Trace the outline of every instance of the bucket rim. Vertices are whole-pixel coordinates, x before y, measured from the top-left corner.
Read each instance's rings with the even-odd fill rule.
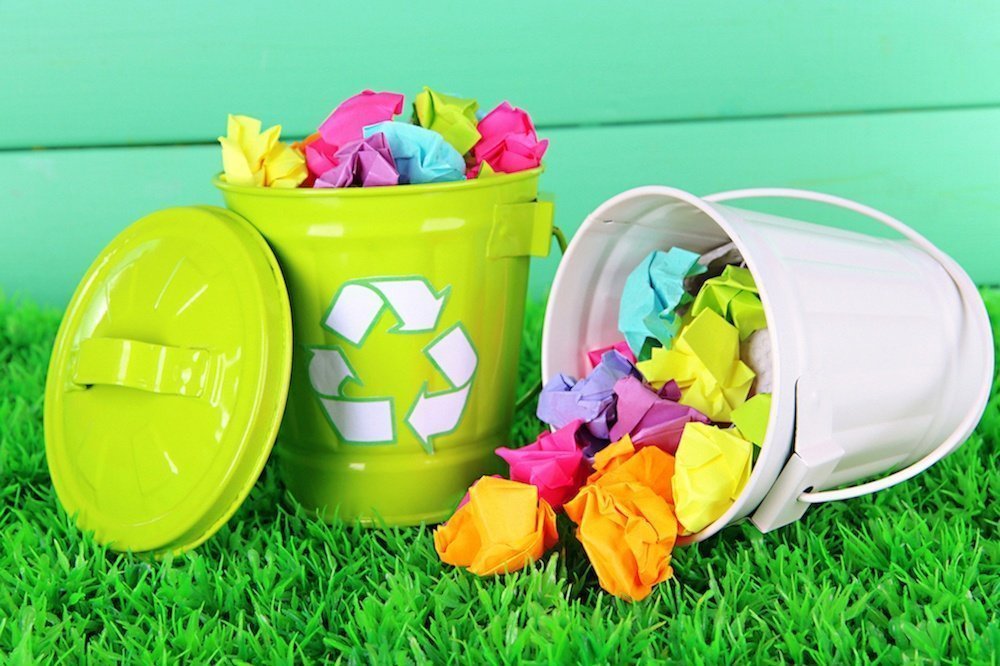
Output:
[[[498,173],[486,178],[467,179],[437,183],[395,185],[395,186],[335,188],[280,188],[238,185],[234,185],[222,180],[222,171],[212,177],[212,184],[218,189],[224,192],[261,197],[298,199],[305,198],[362,198],[406,196],[461,190],[480,190],[508,185],[516,182],[537,179],[545,169],[544,164],[538,167],[513,173]]]

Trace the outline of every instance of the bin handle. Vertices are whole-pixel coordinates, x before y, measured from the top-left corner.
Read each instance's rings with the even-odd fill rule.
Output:
[[[849,199],[813,191],[790,188],[749,188],[716,193],[703,197],[707,202],[718,203],[739,199],[762,198],[778,198],[795,199],[827,204],[863,215],[899,233],[938,262],[953,280],[967,312],[979,311],[981,315],[978,320],[983,323],[987,340],[992,336],[978,291],[953,259],[935,246],[922,235],[901,221],[881,211]],[[986,371],[972,407],[954,431],[929,454],[907,467],[882,478],[858,485],[832,490],[802,493],[798,499],[803,502],[814,504],[855,498],[891,487],[914,477],[951,453],[965,441],[975,428],[989,399],[992,386],[992,371]]]
[[[201,398],[207,388],[212,369],[211,354],[205,350],[168,346],[121,338],[94,337],[83,340],[77,349],[72,378],[73,383],[84,388],[100,385],[124,387],[159,394]]]
[[[539,379],[521,396],[516,400],[515,409],[519,410],[527,404],[539,394],[542,388],[542,381]],[[565,254],[568,244],[565,235],[557,226],[553,226],[551,233],[557,244],[560,253],[560,257]]]
[[[553,229],[554,207],[553,201],[543,192],[534,201],[498,204],[494,209],[493,222],[487,244],[487,258],[496,259],[531,256],[540,257],[547,257],[551,244],[550,237]]]

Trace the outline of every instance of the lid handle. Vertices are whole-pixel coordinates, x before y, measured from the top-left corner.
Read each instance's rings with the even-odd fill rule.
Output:
[[[74,382],[81,386],[110,385],[136,389],[153,393],[191,397],[199,397],[205,392],[210,372],[210,353],[206,350],[167,346],[128,339],[112,338],[89,338],[80,344],[72,377]]]

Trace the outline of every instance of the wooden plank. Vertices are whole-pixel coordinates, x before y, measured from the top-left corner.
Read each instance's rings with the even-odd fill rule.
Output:
[[[703,194],[724,189],[755,186],[804,187],[851,197],[894,214],[923,232],[952,255],[981,283],[1000,283],[996,228],[1000,220],[1000,108],[987,110],[911,113],[658,125],[654,126],[555,130],[543,186],[557,195],[557,224],[572,233],[587,213],[607,198],[630,187],[654,183],[667,184]],[[167,206],[221,202],[208,180],[219,165],[216,146],[0,152],[0,287],[7,293],[23,293],[49,304],[64,304],[90,261],[114,234],[142,215]],[[869,229],[865,223],[828,209],[806,206],[780,207],[775,211],[811,221]],[[534,295],[543,295],[555,271],[555,257],[536,263],[531,280]]]
[[[429,11],[427,5],[396,0],[346,4],[305,0],[289,5],[250,0],[238,4],[191,1],[134,4],[111,0],[74,3],[49,0],[8,0],[0,6],[0,148],[204,142],[220,134],[227,112],[249,113],[284,125],[287,135],[308,134],[337,102],[365,87],[398,90],[411,97],[424,84],[480,97],[486,107],[505,97],[529,110],[542,127],[913,108],[967,107],[1000,102],[1000,3],[990,1],[910,0],[847,4],[830,0],[701,0],[697,2],[539,3],[532,0],[511,0],[502,4],[450,3]]]

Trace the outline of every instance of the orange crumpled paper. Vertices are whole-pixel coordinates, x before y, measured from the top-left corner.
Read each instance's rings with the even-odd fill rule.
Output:
[[[677,525],[672,506],[648,486],[636,482],[598,483],[585,486],[575,498],[565,505],[565,513],[578,525],[577,534],[597,575],[602,588],[613,595],[635,601],[641,600],[650,594],[653,586],[671,577],[673,572],[670,561],[677,534]],[[658,451],[664,455],[668,455],[653,447],[647,447],[642,451]]]
[[[554,546],[558,539],[554,511],[547,502],[539,497],[535,486],[495,477],[483,477],[469,489],[470,501],[459,508],[448,522],[438,527],[434,533],[435,548],[442,561],[451,565],[466,567],[473,573],[484,576],[515,571],[540,558],[545,551]]]
[[[637,452],[628,434],[594,455],[594,472],[589,477],[586,483],[608,486],[616,483],[633,482],[647,486],[669,504],[673,504],[672,483],[675,468],[674,457],[657,447],[644,447]]]
[[[620,466],[635,454],[635,449],[630,437],[627,433],[620,439],[610,444],[595,454],[593,465],[595,471],[588,477],[587,483],[592,483]]]

